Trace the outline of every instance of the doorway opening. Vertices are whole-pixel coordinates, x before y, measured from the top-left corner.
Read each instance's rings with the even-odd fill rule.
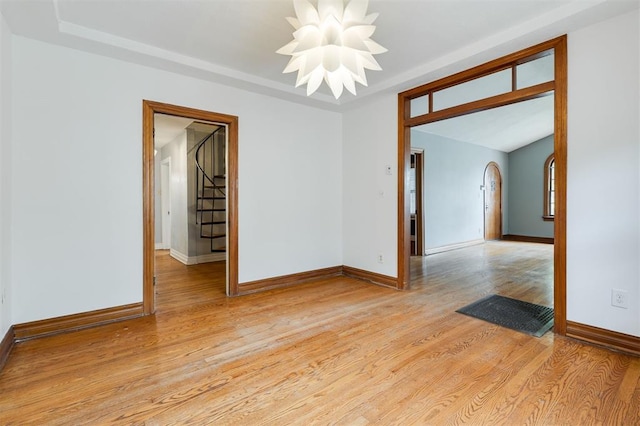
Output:
[[[160,222],[161,238],[159,243],[156,241],[155,245],[156,249],[162,249],[169,250],[171,247],[171,236],[172,232],[171,219],[171,195],[172,191],[171,184],[171,157],[161,160],[160,167],[160,217],[156,216],[156,230],[158,227],[158,222]],[[156,207],[158,204],[157,195],[156,197]]]
[[[556,186],[555,197],[554,242],[554,307],[555,333],[566,335],[566,139],[567,71],[566,35],[495,60],[471,69],[407,91],[399,94],[398,183],[398,272],[397,289],[410,289],[410,233],[409,188],[405,183],[410,172],[411,130],[415,127],[477,112],[553,95],[554,113],[554,133],[555,181]],[[551,75],[539,80],[527,81],[523,79],[539,59],[551,58],[550,67]],[[495,91],[469,90],[470,86],[481,84],[488,80],[501,82],[504,87]],[[452,103],[448,100],[457,97],[457,101]],[[457,91],[456,96],[447,96]]]
[[[423,161],[424,151],[421,149],[416,149],[412,148],[411,152],[410,179],[410,205],[411,237],[411,248],[410,252],[411,256],[420,256],[424,255],[424,220],[423,197],[423,169],[424,159]]]
[[[224,192],[225,231],[224,235],[226,259],[226,295],[231,296],[238,295],[238,235],[237,212],[238,201],[237,188],[238,164],[238,118],[234,116],[144,100],[143,106],[143,306],[145,315],[153,314],[155,310],[155,248],[175,245],[176,228],[185,228],[182,237],[189,236],[189,225],[186,220],[178,221],[176,217],[178,211],[172,211],[171,204],[173,200],[157,199],[155,188],[157,184],[171,195],[172,178],[166,173],[174,173],[178,166],[170,161],[160,163],[157,171],[155,157],[158,151],[154,142],[156,115],[160,114],[199,123],[192,126],[193,146],[190,151],[194,158],[200,142],[204,143],[204,138],[200,138],[204,133],[216,135],[216,129],[224,129],[226,148],[223,164],[209,164],[208,172],[215,176],[222,169],[225,177]],[[220,198],[209,190],[209,194],[191,194],[194,198],[201,199],[200,210],[213,211],[223,209],[214,203]],[[158,223],[165,221],[171,224],[168,230],[166,225],[160,227],[161,231],[156,230],[156,209],[162,209]],[[214,220],[205,218],[202,211],[199,218],[200,224],[207,221],[210,226],[208,236],[219,236],[212,233]],[[202,177],[193,174],[194,181]],[[156,181],[156,173],[160,173],[160,179]],[[188,214],[186,207],[181,213]],[[157,247],[156,239],[161,239]],[[194,162],[193,170],[198,169]],[[184,148],[186,158],[186,142]]]
[[[432,154],[425,160],[424,175],[425,254],[429,255],[498,239],[552,243],[554,222],[545,217],[543,182],[551,181],[544,176],[548,156],[553,155],[554,95],[543,97],[411,128],[411,150],[424,149]],[[499,176],[492,178],[484,175],[490,171]],[[493,193],[493,206],[489,203],[492,199],[487,197]],[[485,237],[485,229],[492,234]],[[492,189],[491,180],[495,181]]]

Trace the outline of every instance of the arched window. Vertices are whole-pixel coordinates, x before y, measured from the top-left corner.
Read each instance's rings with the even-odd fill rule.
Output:
[[[553,221],[555,214],[555,161],[554,154],[551,154],[545,162],[544,169],[544,203],[543,220],[548,221]]]

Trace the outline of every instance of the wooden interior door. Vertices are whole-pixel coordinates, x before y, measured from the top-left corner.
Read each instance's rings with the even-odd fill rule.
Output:
[[[501,186],[502,186],[501,175],[497,164],[491,161],[485,169],[483,182],[484,188],[484,240],[496,240],[502,238]]]

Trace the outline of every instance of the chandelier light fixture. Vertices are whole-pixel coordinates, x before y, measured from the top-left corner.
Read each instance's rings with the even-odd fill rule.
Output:
[[[373,23],[377,17],[377,13],[366,15],[368,0],[351,0],[345,5],[343,0],[318,0],[317,10],[309,0],[293,0],[296,18],[290,17],[286,19],[294,27],[293,40],[278,50],[277,53],[292,56],[283,73],[298,71],[296,83],[296,87],[307,83],[307,96],[314,94],[324,79],[337,100],[345,88],[355,96],[356,92],[355,82],[368,86],[364,69],[381,70],[380,66],[372,55],[386,52],[388,50],[370,39],[375,30]]]

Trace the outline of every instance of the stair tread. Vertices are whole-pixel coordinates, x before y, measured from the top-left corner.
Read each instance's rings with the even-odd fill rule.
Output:
[[[206,222],[201,222],[198,224],[205,225],[211,225],[222,224],[226,224],[226,221],[204,221]]]
[[[223,196],[199,196],[196,198],[206,200],[224,200],[227,198]]]
[[[206,185],[202,188],[207,189],[225,189],[226,187],[226,185],[220,185],[214,186],[210,185]]]
[[[226,211],[226,208],[207,208],[203,209],[198,207],[197,212],[205,212]]]
[[[200,235],[201,238],[212,239],[214,239],[226,237],[226,234],[213,234],[211,235]]]
[[[211,249],[211,252],[226,252],[226,248],[219,248],[217,249]]]

